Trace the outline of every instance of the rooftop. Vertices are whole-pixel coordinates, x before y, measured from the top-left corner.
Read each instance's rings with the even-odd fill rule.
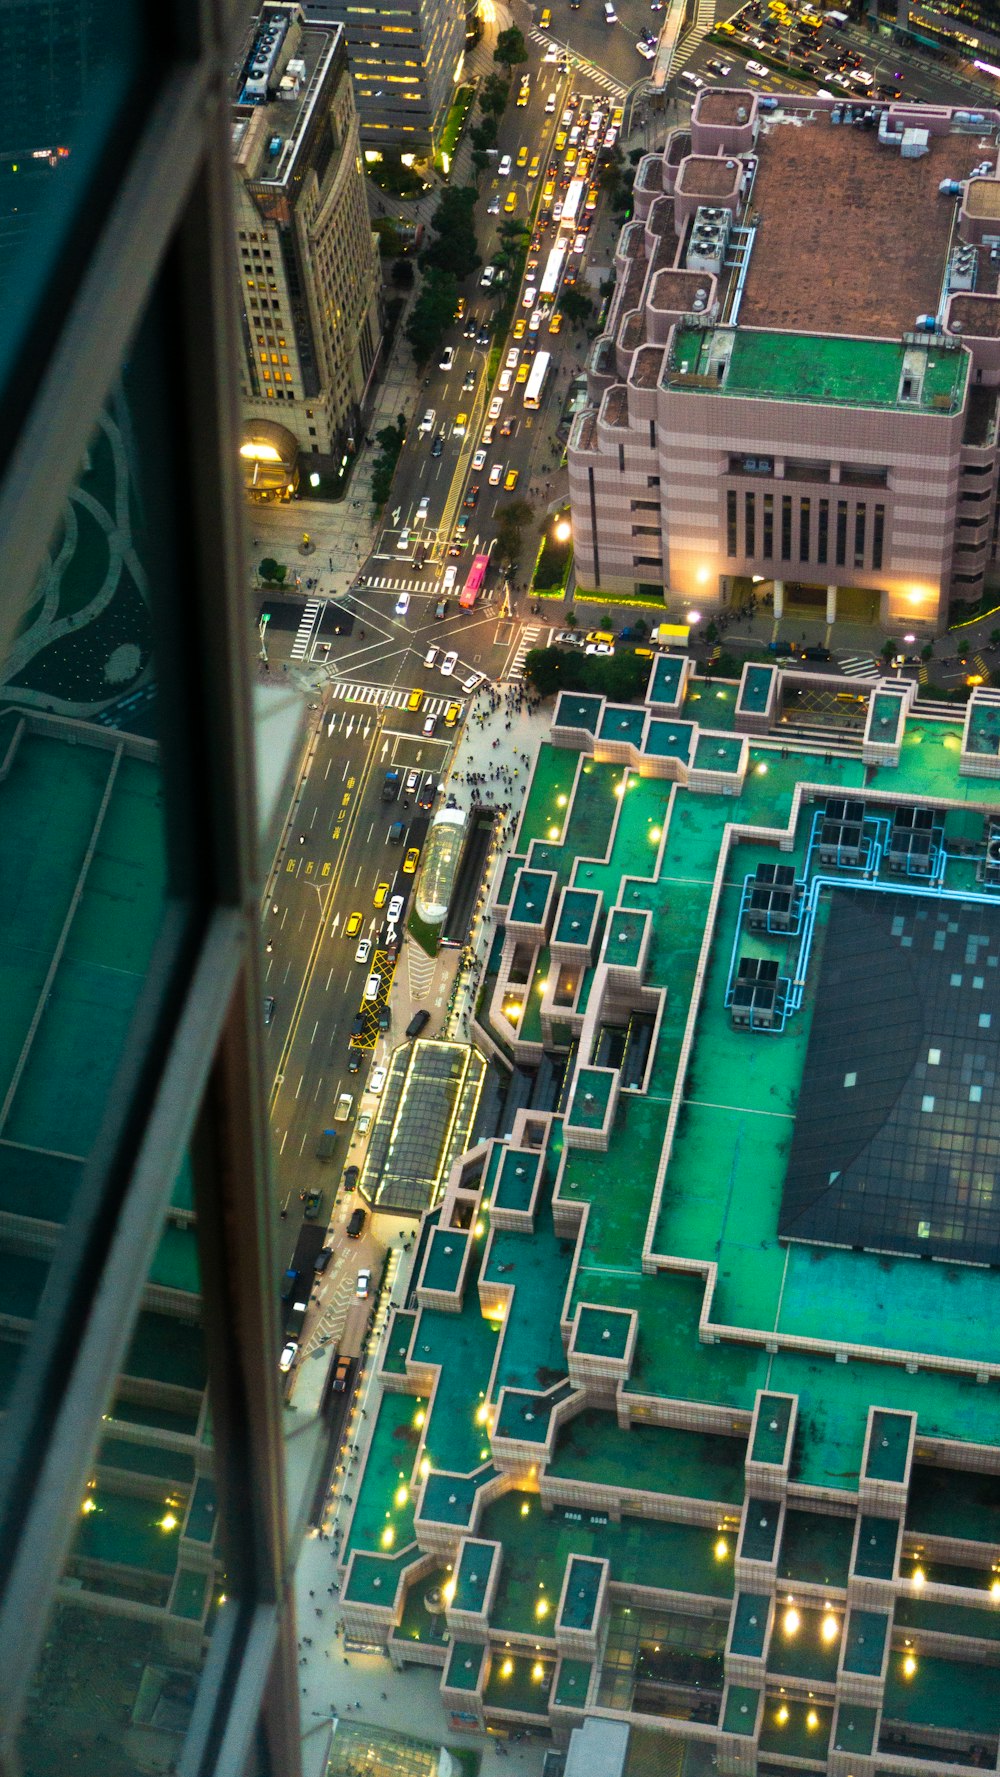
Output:
[[[964,203],[964,208],[969,216],[978,220],[995,220],[1000,218],[1000,183],[994,178],[978,178],[970,181],[967,187]]]
[[[691,155],[682,165],[676,188],[682,194],[699,197],[715,197],[728,196],[738,189],[743,170],[734,160],[702,155]]]
[[[696,102],[697,123],[711,125],[734,125],[749,119],[755,95],[751,89],[731,89],[721,90],[708,88],[700,92]],[[740,112],[745,113],[745,117],[741,118]]]
[[[965,177],[982,156],[975,135],[931,136],[927,155],[904,160],[898,151],[879,145],[875,132],[834,126],[824,119],[804,125],[799,117],[793,122],[766,122],[756,143],[759,160],[753,191],[753,207],[762,219],[752,252],[740,317],[743,325],[803,332],[897,337],[912,327],[918,314],[936,312],[953,218],[953,206],[937,194],[941,179]],[[907,107],[895,107],[894,116],[903,116]]]
[[[953,414],[960,409],[965,394],[969,359],[965,351],[905,346],[900,341],[835,335],[754,331],[743,325],[738,331],[692,328],[681,329],[676,335],[672,369],[667,373],[670,386],[715,394],[872,408],[891,408],[901,412]]]

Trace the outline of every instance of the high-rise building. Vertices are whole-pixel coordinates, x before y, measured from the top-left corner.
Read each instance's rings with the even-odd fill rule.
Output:
[[[335,25],[308,24],[295,0],[264,4],[248,35],[233,88],[233,148],[237,176],[237,226],[243,306],[243,407],[250,432],[259,422],[279,422],[297,439],[301,452],[335,458],[354,450],[381,343],[379,255],[370,224],[344,30]]]
[[[225,1],[154,8],[108,0],[74,8],[28,4],[3,7],[4,42],[33,42],[24,74],[38,96],[18,95],[18,162],[3,162],[8,325],[0,349],[0,523],[6,556],[0,614],[0,924],[5,973],[0,1098],[0,1768],[5,1777],[174,1771],[296,1774],[299,1758],[296,1659],[276,1351],[278,1332],[256,950],[260,856],[246,631],[243,492],[238,471],[239,357],[229,80],[240,8]]]
[[[616,289],[587,367],[592,406],[575,421],[568,446],[577,579],[582,588],[658,592],[712,610],[756,587],[781,617],[790,596],[802,611],[934,633],[946,623],[949,601],[977,601],[997,560],[998,241],[1000,194],[995,155],[984,155],[983,132],[996,128],[999,114],[893,104],[872,108],[862,92],[851,102],[764,96],[747,89],[702,91],[688,127],[672,131],[664,151],[641,160],[634,185],[635,217],[619,237]]]
[[[407,153],[425,153],[437,144],[462,70],[465,46],[466,16],[464,0],[399,0],[377,7],[356,4],[354,0],[308,0],[308,18],[342,23],[346,33],[363,145],[368,154],[392,148]]]

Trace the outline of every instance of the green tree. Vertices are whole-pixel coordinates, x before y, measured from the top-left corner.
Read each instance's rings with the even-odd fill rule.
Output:
[[[273,558],[263,558],[259,565],[259,577],[267,584],[282,584],[287,576],[287,568],[284,564],[280,564]]]
[[[572,324],[584,322],[594,315],[594,305],[589,296],[576,285],[565,287],[560,298],[560,305],[566,318]]]
[[[472,156],[473,167],[476,174],[477,178],[485,171],[490,164],[491,157],[485,150],[473,147]]]
[[[564,614],[564,622],[566,626],[571,629],[576,627],[578,620],[577,614],[574,607],[570,606]]]
[[[470,130],[470,139],[474,152],[485,153],[496,145],[498,131],[498,126],[496,117],[491,114],[484,116],[479,123]]]
[[[389,259],[398,257],[404,251],[404,240],[396,224],[389,217],[380,217],[375,219],[373,227],[378,237],[381,257]]]
[[[500,556],[516,566],[520,558],[523,542],[523,534],[526,527],[531,524],[534,515],[532,506],[528,501],[521,499],[507,502],[496,509],[495,519],[497,546]]]
[[[443,192],[431,222],[433,238],[421,256],[422,266],[450,273],[460,281],[482,262],[477,247],[474,217],[474,208],[478,195],[475,185],[450,187]]]
[[[446,331],[453,322],[458,298],[458,287],[456,279],[452,273],[433,268],[425,274],[423,286],[406,324],[406,337],[418,366],[425,364],[441,345]]]
[[[499,33],[494,53],[494,60],[507,68],[509,74],[512,67],[528,61],[528,50],[523,35],[517,27],[511,27]]]
[[[479,95],[479,102],[483,113],[493,113],[498,117],[502,115],[508,103],[510,91],[509,81],[505,81],[499,74],[490,74],[484,82]]]
[[[551,696],[561,687],[573,689],[567,682],[567,668],[574,664],[566,653],[556,647],[530,649],[524,661],[524,675],[541,696]]]

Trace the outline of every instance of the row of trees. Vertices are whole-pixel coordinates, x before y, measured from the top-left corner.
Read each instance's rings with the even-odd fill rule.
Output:
[[[547,647],[528,651],[524,667],[525,675],[541,696],[549,696],[563,690],[584,691],[620,702],[636,698],[645,686],[650,664],[631,651],[620,651],[610,656],[592,656],[576,650]]]
[[[380,509],[385,503],[389,495],[395,470],[405,437],[406,415],[401,413],[397,417],[396,425],[381,428],[375,437],[380,450],[373,465],[372,486],[372,501],[375,508]]]

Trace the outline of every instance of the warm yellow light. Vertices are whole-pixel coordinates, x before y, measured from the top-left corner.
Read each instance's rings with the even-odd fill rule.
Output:
[[[544,1668],[541,1662],[537,1662],[533,1665],[532,1672],[532,1678],[537,1682],[541,1682],[544,1675]]]
[[[548,828],[548,838],[552,841],[558,840],[560,835],[560,827],[553,825]]]
[[[430,1473],[430,1459],[425,1455],[421,1460],[420,1467],[420,1474],[424,1479]]]
[[[477,1239],[482,1238],[485,1232],[485,1223],[480,1219],[475,1226],[474,1234]]]
[[[565,794],[560,794],[557,798],[557,807],[564,808],[567,806],[568,799]]]
[[[714,1553],[717,1561],[721,1561],[726,1559],[729,1552],[728,1543],[725,1538],[720,1537],[717,1541],[714,1547]]]
[[[528,1502],[524,1501],[520,1507],[521,1515],[526,1517],[529,1513],[530,1509]]]
[[[914,1570],[911,1579],[914,1586],[919,1589],[925,1584],[925,1573],[921,1567],[917,1566]]]
[[[806,1719],[807,1729],[814,1730],[819,1726],[819,1720],[817,1712],[812,1708],[807,1714]]]
[[[476,1414],[476,1423],[480,1425],[487,1423],[489,1416],[489,1409],[488,1404],[484,1402],[478,1408]]]
[[[983,684],[983,675],[978,673],[967,675],[966,680],[967,686],[974,687]]]
[[[397,1507],[402,1507],[406,1505],[408,1498],[408,1488],[404,1485],[396,1489],[395,1498],[395,1503]]]
[[[393,1545],[395,1537],[395,1533],[392,1526],[386,1526],[383,1530],[381,1536],[381,1543],[382,1547],[388,1549]]]
[[[413,1422],[414,1426],[418,1428],[422,1427],[425,1422],[425,1413],[423,1409],[419,1409],[415,1415]]]
[[[902,1663],[902,1671],[904,1676],[909,1679],[915,1675],[917,1668],[917,1662],[913,1654],[911,1653],[906,1655]]]
[[[784,1633],[788,1636],[794,1636],[798,1631],[801,1625],[801,1620],[799,1612],[794,1606],[790,1606],[784,1613],[783,1622]]]
[[[708,583],[710,576],[710,571],[707,567],[703,566],[696,571],[696,581],[700,586]]]
[[[160,1528],[167,1532],[174,1530],[177,1526],[178,1520],[176,1516],[173,1512],[168,1510],[159,1522]]]
[[[443,1590],[443,1596],[446,1603],[450,1604],[455,1596],[456,1584],[455,1579],[451,1579],[445,1583]]]
[[[500,1670],[501,1677],[508,1678],[513,1674],[513,1662],[509,1657],[503,1661]]]
[[[655,826],[650,829],[649,835],[651,842],[658,843],[662,835],[662,828]]]
[[[96,1504],[93,1498],[88,1496],[84,1498],[81,1507],[81,1511],[84,1515],[88,1515],[97,1509]]]
[[[821,1635],[823,1640],[828,1643],[832,1643],[837,1637],[839,1630],[838,1620],[831,1612],[824,1616],[821,1626]]]
[[[540,1620],[544,1619],[549,1610],[549,1606],[548,1602],[545,1598],[541,1598],[536,1602],[535,1611],[536,1618]]]
[[[571,534],[571,524],[566,520],[561,520],[556,523],[554,530],[554,534],[556,539],[561,542],[567,541]]]
[[[995,1599],[1000,1599],[1000,1579],[994,1579],[990,1586],[991,1596]]]
[[[280,454],[274,446],[258,441],[250,441],[240,446],[240,455],[244,458],[260,462],[275,462],[279,460]]]
[[[786,1705],[782,1705],[776,1713],[776,1722],[780,1725],[784,1725],[788,1720],[789,1716],[789,1712]]]

